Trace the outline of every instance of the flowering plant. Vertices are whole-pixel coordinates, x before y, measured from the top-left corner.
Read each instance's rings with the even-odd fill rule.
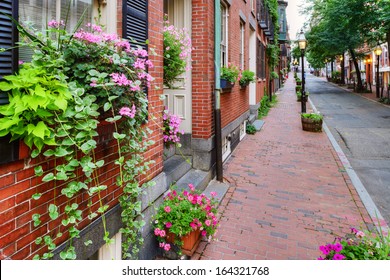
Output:
[[[337,238],[333,244],[328,244],[318,247],[324,256],[317,258],[320,260],[385,260],[390,260],[390,236],[384,236],[381,232],[376,234],[366,231],[367,232],[360,231],[354,228],[351,228],[351,234],[347,234],[345,238]]]
[[[66,31],[65,21],[50,20],[47,31],[40,32],[16,22],[24,45],[32,48],[34,53],[30,63],[21,63],[19,70],[16,74],[4,77],[5,81],[0,83],[0,90],[9,92],[9,104],[0,106],[0,136],[11,134],[12,140],[21,139],[32,149],[31,158],[41,157],[34,167],[35,175],[50,186],[63,185],[60,195],[54,190],[55,198],[47,202],[50,219],[55,220],[61,216],[61,228],[51,230],[36,239],[36,245],[47,246],[46,252],[41,256],[36,254],[35,259],[52,257],[60,240],[52,236],[61,237],[67,230],[69,245],[59,254],[62,259],[76,259],[76,254],[73,240],[80,237],[80,222],[87,217],[91,220],[101,215],[104,229],[103,239],[107,244],[111,243],[104,216],[109,207],[100,194],[109,187],[100,183],[102,168],[107,168],[106,158],[101,159],[97,139],[99,135],[98,127],[104,113],[105,120],[113,129],[111,141],[116,145],[115,164],[118,168],[118,175],[115,182],[122,190],[119,200],[122,209],[123,235],[122,245],[125,258],[136,255],[142,240],[138,234],[144,222],[136,219],[141,215],[139,196],[141,191],[139,180],[140,175],[145,174],[150,162],[144,160],[143,154],[154,141],[145,141],[147,134],[142,125],[147,121],[148,101],[144,88],[149,87],[152,78],[146,70],[153,66],[146,51],[113,34],[106,34],[99,25],[90,24],[71,34]],[[41,214],[35,212],[32,216],[35,228],[48,221],[41,221]],[[84,195],[88,197],[88,204],[78,204],[76,198]],[[55,204],[64,198],[70,202],[64,207]],[[41,199],[42,193],[34,193],[32,199],[37,200]],[[54,163],[49,170],[46,163],[50,161]],[[92,200],[97,200],[96,204],[92,204]]]
[[[163,70],[164,68],[163,79],[164,85],[165,85],[171,88],[177,76],[178,76],[191,68],[188,66],[189,58],[191,57],[192,45],[190,36],[185,28],[179,29],[172,25],[169,25],[169,21],[165,21],[163,32],[163,39],[164,37],[163,46],[164,50],[163,55]]]
[[[245,70],[241,72],[239,76],[239,83],[242,87],[243,86],[250,84],[248,83],[255,82],[255,73],[252,71],[249,70]]]
[[[181,120],[179,116],[172,114],[170,114],[166,109],[163,113],[163,137],[164,143],[168,146],[172,144],[175,144],[180,142],[180,136],[184,134],[184,131],[180,131],[179,129],[181,122]]]
[[[221,79],[225,79],[231,83],[235,83],[237,80],[240,72],[237,66],[233,65],[232,63],[228,63],[228,67],[224,66],[221,68]]]
[[[180,247],[182,244],[180,237],[184,236],[195,230],[200,230],[202,236],[207,236],[210,240],[215,234],[219,223],[217,217],[217,203],[215,199],[216,193],[212,191],[210,199],[205,194],[200,194],[195,189],[193,185],[189,184],[189,191],[185,190],[179,193],[175,190],[171,190],[164,198],[163,202],[160,206],[156,215],[155,214],[154,232],[160,247],[167,251],[171,250],[171,245],[166,240],[166,236],[170,233],[175,235],[174,244]]]

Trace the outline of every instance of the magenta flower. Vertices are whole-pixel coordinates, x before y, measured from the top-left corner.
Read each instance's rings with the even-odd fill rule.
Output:
[[[322,245],[322,246],[319,247],[319,250],[325,255],[329,254],[330,252],[328,248],[328,247]]]
[[[204,229],[201,233],[202,236],[206,236],[207,234],[207,233]]]
[[[172,227],[172,223],[170,222],[166,222],[165,225],[167,229],[168,227],[168,229]]]
[[[338,243],[337,243],[333,245],[333,250],[338,253],[339,252],[343,249],[343,248],[342,244]]]
[[[342,260],[346,258],[344,255],[340,254],[336,254],[333,256],[333,260]]]
[[[172,211],[171,210],[170,206],[166,206],[165,208],[164,206],[164,211],[168,213]]]

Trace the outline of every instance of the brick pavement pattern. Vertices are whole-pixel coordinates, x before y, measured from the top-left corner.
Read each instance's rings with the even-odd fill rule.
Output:
[[[201,243],[192,259],[215,260],[243,259],[252,260],[264,259],[279,260],[306,260],[315,259],[320,256],[319,246],[333,241],[335,237],[350,233],[350,227],[364,228],[372,222],[330,142],[325,132],[319,133],[307,132],[302,130],[300,118],[300,102],[296,102],[295,83],[291,74],[284,86],[278,93],[278,102],[265,119],[265,124],[260,132],[246,136],[233,153],[224,166],[224,176],[231,186],[220,206],[221,224],[214,241]]]

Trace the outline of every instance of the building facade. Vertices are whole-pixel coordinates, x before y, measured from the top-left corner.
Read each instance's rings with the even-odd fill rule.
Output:
[[[200,190],[214,177],[216,166],[215,90],[219,88],[215,81],[216,69],[232,63],[241,69],[256,72],[256,82],[242,88],[237,82],[231,90],[221,92],[220,97],[222,148],[223,160],[227,158],[245,135],[246,122],[256,119],[261,97],[278,87],[269,84],[270,70],[267,64],[266,49],[274,33],[268,9],[263,0],[163,0],[114,1],[92,0],[74,0],[70,2],[63,0],[30,1],[26,0],[4,0],[0,5],[0,11],[22,22],[31,22],[37,30],[45,30],[47,18],[59,21],[65,17],[66,9],[70,8],[69,26],[75,27],[83,14],[85,23],[92,22],[98,17],[108,33],[115,33],[122,37],[148,43],[139,46],[151,51],[148,56],[155,66],[148,72],[155,78],[148,92],[148,112],[151,120],[146,125],[153,133],[148,137],[155,142],[144,154],[146,161],[153,161],[141,182],[154,181],[156,186],[146,189],[141,198],[145,224],[140,233],[145,241],[138,257],[142,259],[153,259],[158,253],[158,247],[151,229],[154,209],[170,186],[185,176],[191,179],[201,177]],[[43,163],[44,171],[50,171],[56,164],[41,157],[32,159],[28,147],[21,142],[16,141],[9,143],[9,138],[0,136],[0,259],[31,259],[37,253],[44,254],[47,250],[46,246],[35,244],[36,237],[54,233],[63,226],[59,222],[48,219],[48,207],[55,201],[59,202],[59,208],[64,207],[70,203],[53,184],[35,176],[35,167]],[[74,241],[78,259],[121,259],[121,211],[118,200],[123,192],[114,185],[119,171],[115,163],[115,141],[112,137],[113,128],[109,125],[100,125],[99,130],[97,160],[104,158],[105,162],[99,173],[99,180],[104,181],[108,188],[102,194],[102,199],[109,207],[105,215],[107,229],[115,243],[107,246],[102,238],[104,231],[101,215],[91,220],[87,219],[88,205],[86,195],[82,193],[74,199],[80,206],[83,214],[78,226],[80,237]],[[163,38],[164,14],[175,27],[188,29],[192,40],[191,69],[177,78],[177,86],[173,88],[163,87]],[[20,60],[28,61],[32,53],[28,48],[13,48],[18,40],[17,29],[10,18],[0,14],[0,47],[7,50],[0,53],[0,78],[17,71]],[[182,147],[167,155],[163,144],[162,125],[162,113],[165,108],[182,119],[181,129],[185,132],[181,141]],[[65,247],[68,235],[64,235],[55,239],[58,249],[54,253],[54,258],[59,258],[60,250]],[[37,228],[32,219],[33,214],[39,214],[44,218]],[[7,93],[0,91],[0,104],[7,104]],[[219,21],[215,20],[215,5],[220,5]],[[38,201],[31,198],[38,189],[42,196]],[[215,32],[221,32],[221,42],[215,42]],[[216,60],[215,49],[217,43],[221,50]],[[90,239],[93,244],[87,247],[83,244]],[[94,207],[98,207],[98,200],[93,197]],[[282,56],[286,58],[287,52],[282,47]],[[286,68],[286,61],[282,60],[281,68]]]

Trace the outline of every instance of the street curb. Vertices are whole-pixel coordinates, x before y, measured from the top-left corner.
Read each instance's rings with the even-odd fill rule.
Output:
[[[387,233],[390,232],[389,227],[369,194],[348,160],[346,156],[340,147],[327,126],[323,120],[323,128],[327,135],[327,136],[336,152],[345,169],[351,180],[352,184],[356,190],[366,209],[369,215],[374,222],[376,227],[379,232],[383,232]],[[314,111],[317,112],[316,108],[309,97],[308,99],[311,106]]]

